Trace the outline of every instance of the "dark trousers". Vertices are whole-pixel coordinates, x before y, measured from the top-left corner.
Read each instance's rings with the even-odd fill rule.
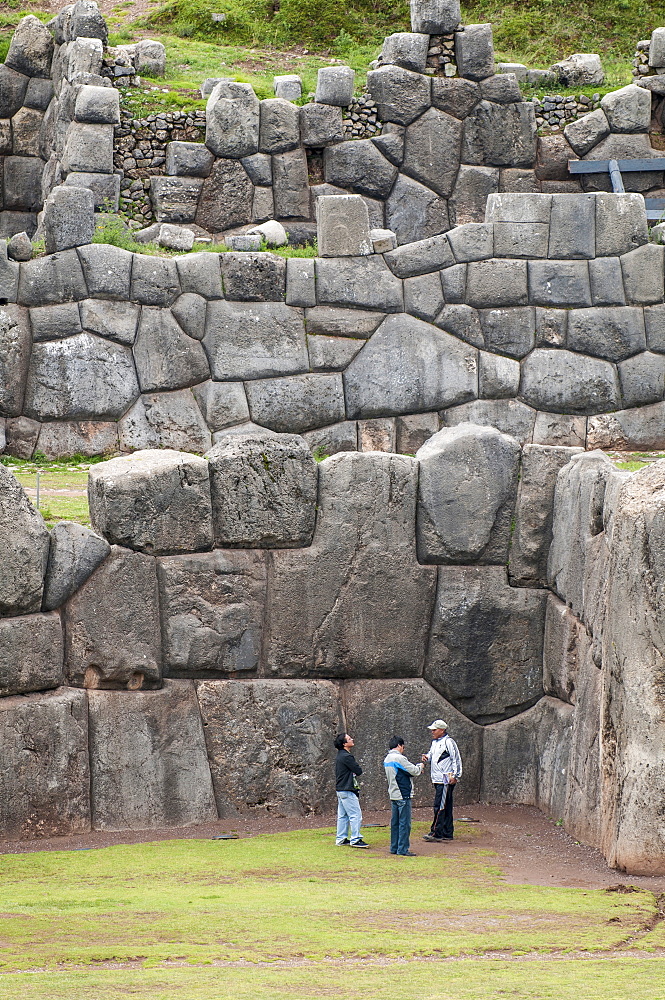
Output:
[[[404,855],[409,851],[410,843],[411,821],[411,799],[404,800],[392,800],[391,804],[392,808],[391,823],[391,843],[390,850],[392,854]]]
[[[453,798],[455,785],[437,784],[433,784],[435,789],[434,810],[434,818],[430,832],[434,836],[446,839],[453,839],[454,832],[453,817]]]

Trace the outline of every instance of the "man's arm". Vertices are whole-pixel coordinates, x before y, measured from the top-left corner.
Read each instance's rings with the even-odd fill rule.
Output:
[[[358,776],[362,775],[363,771],[361,766],[358,763],[353,755],[349,754],[343,759],[348,769],[353,773]]]
[[[422,773],[424,765],[423,763],[417,764],[412,764],[405,756],[400,754],[397,759],[399,766],[413,777],[418,776]]]

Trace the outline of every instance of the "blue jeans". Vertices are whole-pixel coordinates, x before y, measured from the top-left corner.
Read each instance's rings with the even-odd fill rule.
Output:
[[[411,819],[411,799],[404,800],[391,800],[392,809],[391,824],[391,843],[390,850],[392,854],[404,855],[409,851],[410,845]]]
[[[361,839],[360,831],[362,820],[362,813],[358,797],[354,792],[344,791],[337,791],[338,806],[336,843],[340,844],[347,838],[353,843]]]

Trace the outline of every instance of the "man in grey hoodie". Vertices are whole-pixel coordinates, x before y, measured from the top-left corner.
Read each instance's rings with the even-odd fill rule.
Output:
[[[404,755],[404,738],[394,736],[389,743],[389,752],[384,760],[384,764],[392,810],[391,823],[391,842],[390,853],[399,856],[416,856],[410,849],[411,815],[411,800],[413,792],[413,777],[421,775],[424,764],[412,764]]]

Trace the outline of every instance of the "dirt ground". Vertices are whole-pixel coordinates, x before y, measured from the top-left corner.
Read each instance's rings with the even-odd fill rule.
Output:
[[[564,887],[599,888],[621,885],[633,885],[660,894],[665,892],[665,876],[634,876],[609,868],[599,852],[576,842],[560,827],[535,808],[520,806],[473,805],[460,807],[456,812],[456,819],[469,818],[476,821],[451,842],[439,844],[424,843],[418,834],[412,838],[412,850],[423,856],[442,852],[454,856],[467,851],[470,847],[487,849],[496,853],[496,865],[503,870],[508,883]],[[334,825],[334,816],[279,818],[264,814],[260,816],[241,817],[195,827],[115,832],[94,832],[82,835],[23,842],[0,841],[0,854],[51,851],[89,850],[114,845],[174,839],[208,839],[224,833],[236,833],[242,838],[294,829],[330,827]],[[365,838],[371,845],[373,824],[388,824],[390,817],[387,811],[364,812]],[[414,820],[429,821],[432,815],[428,809],[416,809]],[[379,853],[385,853],[385,848],[378,848]]]

